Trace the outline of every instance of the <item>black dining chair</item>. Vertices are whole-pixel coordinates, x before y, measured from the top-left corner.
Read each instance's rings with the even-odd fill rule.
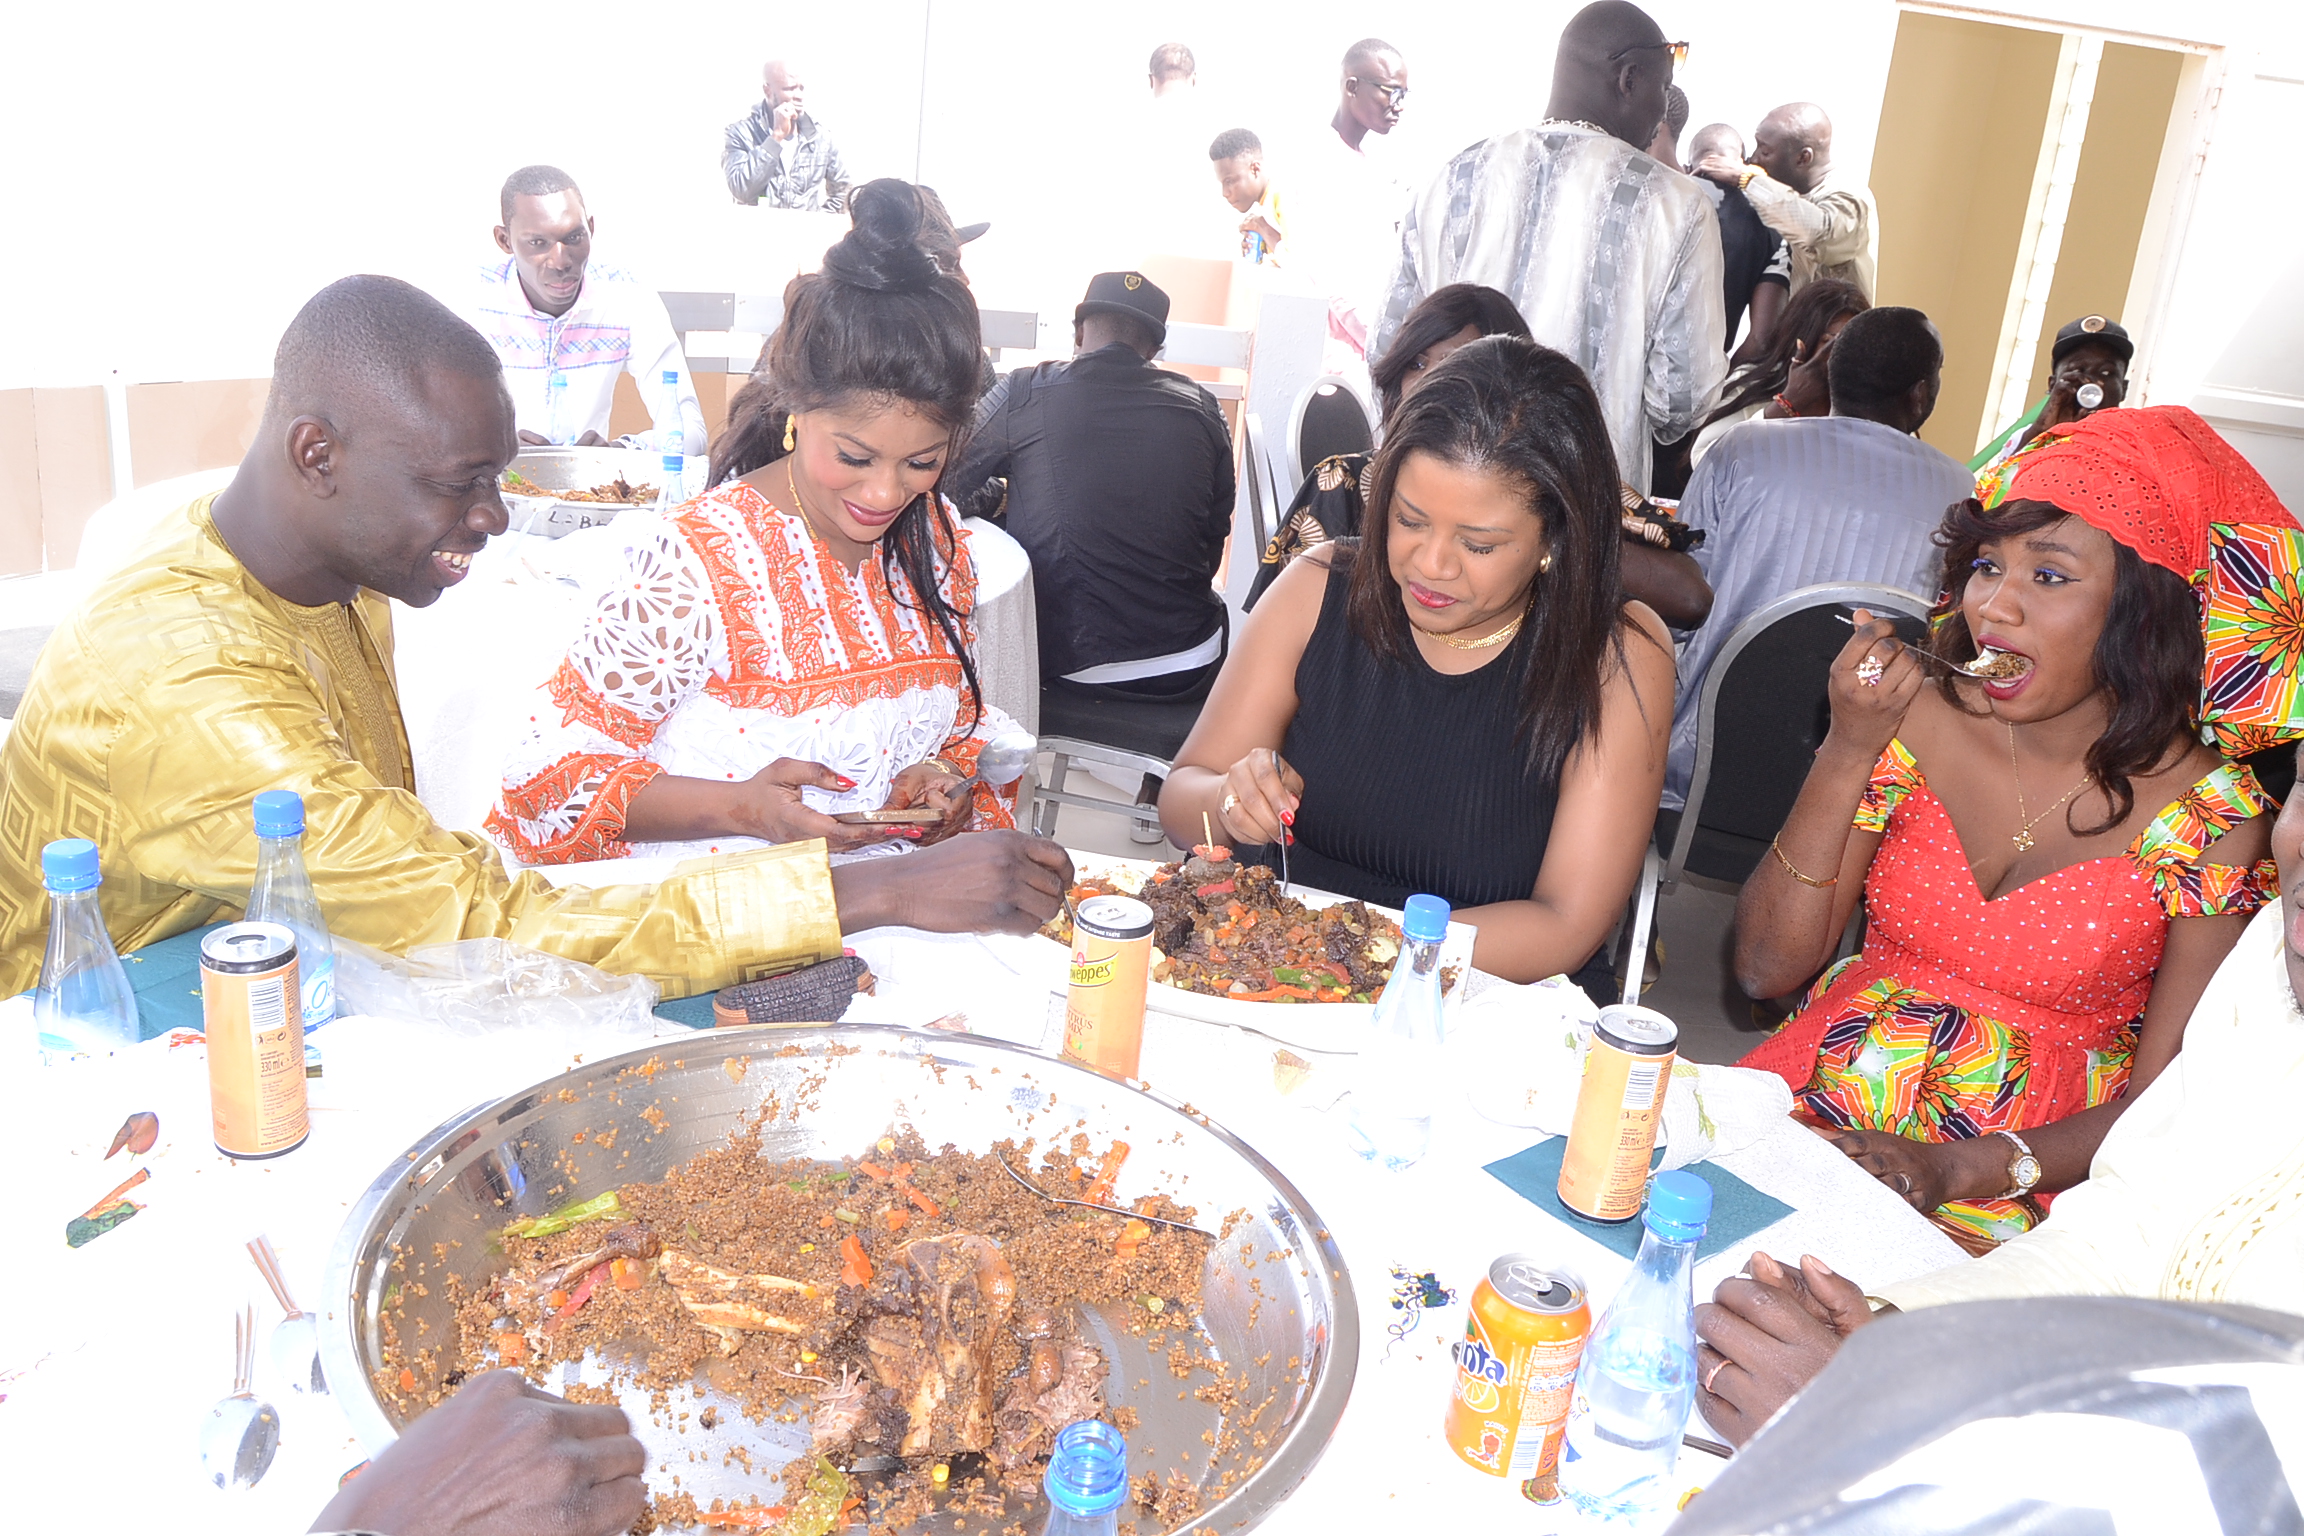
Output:
[[[1315,380],[1296,398],[1285,449],[1292,457],[1289,496],[1313,467],[1333,456],[1370,452],[1374,445],[1374,431],[1367,403],[1348,380],[1332,375]]]

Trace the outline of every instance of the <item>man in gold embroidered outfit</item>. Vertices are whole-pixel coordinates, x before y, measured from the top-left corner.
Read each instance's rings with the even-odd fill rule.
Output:
[[[438,826],[418,798],[394,680],[388,597],[425,607],[460,579],[474,552],[507,525],[497,479],[516,452],[513,413],[494,351],[469,326],[420,291],[389,278],[350,277],[305,305],[282,339],[263,423],[231,486],[170,515],[48,640],[0,758],[0,996],[37,982],[49,915],[38,855],[53,838],[90,837],[104,860],[101,908],[122,952],[239,914],[255,875],[252,797],[270,788],[296,789],[306,801],[305,858],[330,931],[385,950],[489,936],[653,979],[674,997],[838,955],[841,931],[897,922],[935,929],[1028,931],[1056,910],[1072,873],[1061,847],[1012,833],[972,835],[904,858],[830,867],[821,841],[687,863],[662,884],[554,890],[534,874],[509,878],[492,844]]]

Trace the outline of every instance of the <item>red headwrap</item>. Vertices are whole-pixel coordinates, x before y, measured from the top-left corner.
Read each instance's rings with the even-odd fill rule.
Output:
[[[2193,580],[2210,564],[2210,526],[2215,524],[2297,529],[2298,525],[2255,469],[2196,413],[2181,406],[2100,410],[2024,456],[2006,497],[2048,502],[2106,532],[2150,562]]]
[[[2005,470],[2005,498],[2047,502],[2101,529],[2145,559],[2192,582],[2201,604],[2205,658],[2199,721],[2205,735],[2228,756],[2240,756],[2304,736],[2304,531],[2252,466],[2195,413],[2181,406],[2103,410],[2011,457]]]

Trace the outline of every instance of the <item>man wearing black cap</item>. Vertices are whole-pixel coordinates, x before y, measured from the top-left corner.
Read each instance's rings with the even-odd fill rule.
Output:
[[[965,508],[998,476],[1008,480],[1003,523],[1033,559],[1042,677],[1058,686],[1135,700],[1203,697],[1223,655],[1227,611],[1213,587],[1229,529],[1236,488],[1228,432],[1215,398],[1198,383],[1150,363],[1165,341],[1169,297],[1139,272],[1099,273],[1075,313],[1075,358],[1012,373],[986,396],[965,454],[945,478],[946,493]]]
[[[2122,405],[2127,387],[2127,372],[2134,350],[2132,339],[2119,323],[2093,313],[2061,327],[2052,346],[2052,367],[2048,396],[2027,438],[2083,419],[2097,410]]]
[[[2033,413],[2010,427],[1970,465],[1982,479],[1999,477],[2003,465],[2053,430],[2077,423],[2096,411],[2121,406],[2128,388],[2127,371],[2135,346],[2122,325],[2100,314],[2090,314],[2062,326],[2053,341],[2048,393]]]

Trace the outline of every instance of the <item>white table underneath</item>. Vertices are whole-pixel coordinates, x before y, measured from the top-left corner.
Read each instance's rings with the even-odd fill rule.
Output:
[[[283,1411],[284,1442],[270,1475],[250,1494],[224,1495],[201,1483],[194,1450],[198,1417],[228,1390],[231,1314],[252,1298],[265,1334],[279,1317],[242,1247],[259,1230],[271,1235],[300,1301],[317,1302],[328,1251],[351,1202],[419,1137],[452,1115],[634,1042],[517,1030],[477,1043],[375,1019],[342,1019],[319,1034],[328,1074],[312,1083],[312,1137],[276,1162],[232,1164],[209,1145],[204,1049],[151,1043],[125,1056],[20,1080],[10,1114],[18,1235],[0,1272],[0,1461],[20,1503],[70,1521],[219,1535],[304,1530],[345,1470],[365,1457],[332,1398],[295,1399],[260,1352],[257,1390]],[[1629,1268],[1628,1261],[1513,1195],[1481,1168],[1537,1139],[1537,1132],[1488,1123],[1463,1106],[1440,1117],[1430,1157],[1405,1174],[1378,1172],[1344,1152],[1335,1119],[1278,1093],[1270,1069],[1275,1043],[1257,1034],[1153,1013],[1148,1022],[1142,1074],[1158,1090],[1196,1105],[1269,1158],[1305,1194],[1344,1251],[1361,1312],[1363,1347],[1351,1400],[1324,1459],[1265,1528],[1286,1535],[1377,1528],[1523,1528],[1532,1514],[1511,1485],[1460,1465],[1440,1436],[1463,1303],[1495,1254],[1519,1249],[1550,1257],[1583,1276],[1597,1314]],[[1719,1161],[1794,1213],[1697,1269],[1699,1294],[1739,1267],[1748,1249],[1814,1254],[1872,1288],[1959,1260],[1951,1242],[1819,1138],[1788,1121],[1758,1146]],[[883,930],[857,938],[890,982],[851,1017],[918,1024],[962,1006],[985,1033],[1045,1044],[1053,998],[998,962],[1000,944]],[[102,1160],[114,1129],[139,1109],[162,1119],[141,1214],[78,1251],[64,1247],[61,1225],[130,1173],[128,1156]],[[1392,1265],[1436,1274],[1460,1299],[1393,1344]],[[1690,1452],[1681,1467],[1694,1484],[1716,1463]]]

